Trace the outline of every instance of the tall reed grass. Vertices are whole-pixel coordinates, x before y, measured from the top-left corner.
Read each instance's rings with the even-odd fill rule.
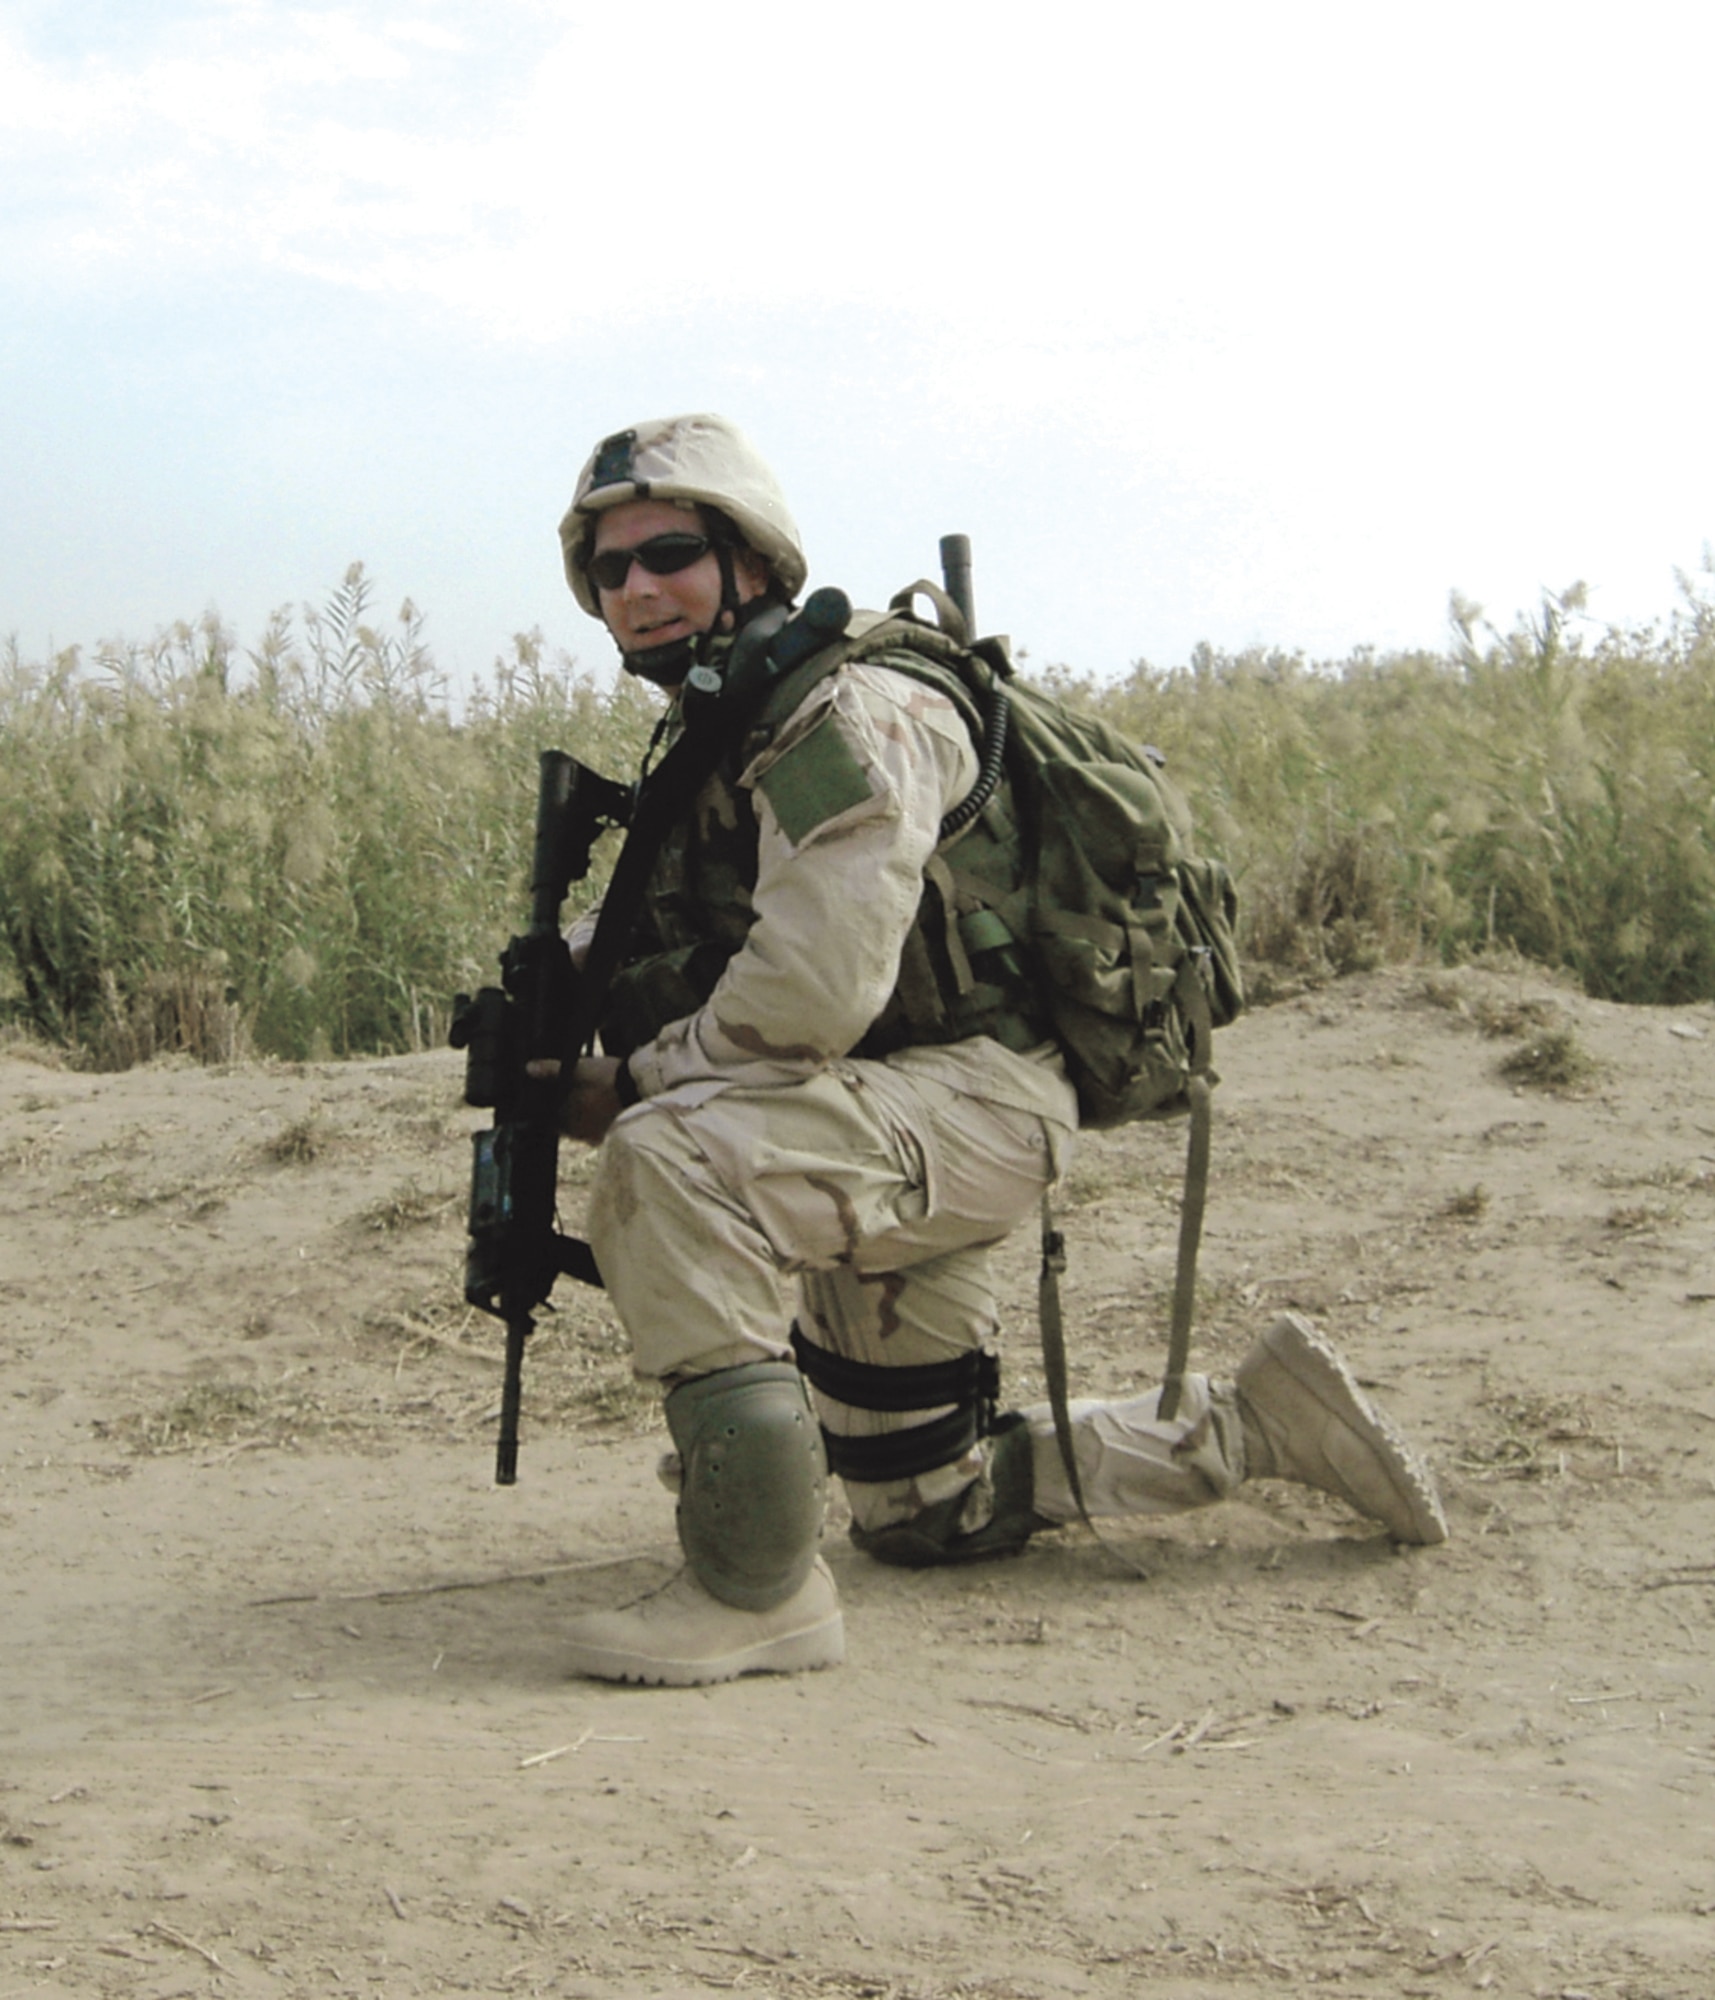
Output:
[[[13,646],[0,656],[0,1015],[111,1067],[178,1047],[215,1060],[251,1051],[301,1058],[426,1047],[442,1041],[452,991],[493,977],[496,952],[524,914],[539,750],[561,746],[615,777],[634,772],[655,716],[652,698],[622,677],[609,686],[527,633],[456,706],[438,676],[414,606],[377,622],[370,581],[356,565],[321,609],[277,614],[251,649],[212,617],[133,643],[28,664]],[[1499,946],[1572,971],[1594,995],[1650,1003],[1715,998],[1715,569],[1707,559],[1666,624],[1629,632],[1593,628],[1575,588],[1502,633],[1456,601],[1448,649],[1311,664],[1295,653],[1198,649],[1184,668],[1138,666],[1121,683],[1099,686],[1059,670],[1053,684],[1164,750],[1197,809],[1203,845],[1226,856],[1240,881],[1243,940],[1257,991],[1413,954],[1450,962]]]
[[[14,1019],[108,1067],[178,1047],[217,1059],[252,1050],[299,1058],[424,1047],[442,1041],[454,988],[494,979],[496,951],[524,912],[540,747],[562,747],[616,774],[635,765],[652,720],[649,704],[629,683],[611,691],[521,634],[454,716],[409,601],[390,625],[372,618],[370,580],[354,565],[323,610],[276,615],[249,652],[214,617],[175,626],[146,645],[109,646],[31,666],[11,647],[0,662],[0,999]]]
[[[1312,667],[1300,656],[1259,649],[1231,655],[1200,647],[1186,668],[1162,672],[1140,664],[1121,685],[1100,689],[1062,675],[1062,684],[1121,726],[1160,745],[1193,798],[1205,843],[1228,859],[1239,880],[1244,944],[1260,993],[1284,977],[1318,976],[1416,954],[1451,963],[1498,947],[1573,973],[1591,995],[1635,1003],[1676,1003],[1715,998],[1715,561],[1681,579],[1682,603],[1665,624],[1634,631],[1595,628],[1585,617],[1581,587],[1550,596],[1505,634],[1455,598],[1446,652],[1354,656]]]

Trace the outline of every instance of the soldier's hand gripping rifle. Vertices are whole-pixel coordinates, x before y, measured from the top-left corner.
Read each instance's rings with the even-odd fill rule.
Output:
[[[629,823],[635,790],[600,776],[561,751],[541,753],[529,927],[510,941],[501,959],[503,985],[456,997],[449,1040],[466,1051],[465,1102],[494,1112],[492,1127],[474,1133],[465,1290],[466,1301],[506,1323],[506,1358],[496,1470],[497,1484],[515,1484],[523,1350],[538,1311],[563,1273],[600,1283],[588,1247],[560,1233],[555,1226],[558,1147],[566,1083],[585,1036],[578,978],[560,930],[560,910],[570,884],[588,874],[593,843],[602,831]],[[529,1064],[552,1062],[554,1075],[533,1078]]]

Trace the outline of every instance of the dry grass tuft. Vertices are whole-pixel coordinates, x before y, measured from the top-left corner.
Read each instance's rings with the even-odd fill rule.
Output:
[[[1464,984],[1454,975],[1431,972],[1422,976],[1413,990],[1413,996],[1431,1007],[1463,1016],[1469,1014],[1470,1008]]]
[[[262,1143],[261,1150],[266,1158],[283,1165],[309,1165],[321,1158],[328,1146],[330,1135],[319,1113],[311,1112],[285,1126]]]
[[[83,1189],[84,1198],[104,1216],[115,1217],[138,1214],[157,1209],[172,1209],[188,1220],[200,1220],[221,1210],[231,1198],[235,1184],[228,1180],[195,1178],[161,1181],[137,1176],[123,1169],[112,1169]]]
[[[661,1429],[660,1396],[654,1386],[638,1382],[632,1371],[628,1345],[602,1295],[567,1286],[558,1310],[544,1314],[527,1346],[524,1373],[524,1418],[527,1429],[543,1431],[613,1430],[639,1434]],[[374,1311],[364,1322],[362,1344],[373,1357],[386,1363],[396,1389],[395,1405],[406,1422],[489,1422],[504,1360],[504,1331],[498,1322],[439,1292],[404,1307]]]
[[[438,1221],[461,1200],[463,1189],[424,1188],[413,1179],[403,1183],[386,1196],[369,1205],[356,1218],[356,1226],[366,1231],[385,1234]]]
[[[301,1437],[317,1435],[333,1427],[328,1411],[307,1389],[250,1382],[212,1381],[196,1384],[163,1405],[95,1423],[96,1435],[116,1441],[140,1456],[173,1454],[225,1444],[289,1446]]]
[[[1512,1038],[1558,1030],[1563,1020],[1561,1010],[1553,1000],[1534,996],[1500,996],[1483,993],[1470,1010],[1473,1018],[1485,1034],[1493,1038]]]
[[[1558,1395],[1521,1391],[1487,1392],[1480,1402],[1489,1422],[1479,1434],[1468,1440],[1456,1460],[1461,1469],[1478,1477],[1528,1479],[1566,1476],[1572,1452],[1611,1454],[1618,1450],[1617,1441],[1599,1425],[1591,1399],[1583,1395]]]
[[[1571,1093],[1589,1084],[1601,1073],[1596,1059],[1586,1050],[1571,1027],[1559,1027],[1538,1034],[1504,1058],[1499,1067],[1502,1075],[1515,1083],[1556,1093]]]
[[[12,1024],[0,1024],[0,1058],[29,1063],[48,1069],[64,1069],[67,1065],[66,1052],[33,1034],[28,1029]]]
[[[1700,1160],[1690,1161],[1681,1159],[1664,1161],[1653,1167],[1627,1173],[1610,1168],[1599,1169],[1595,1177],[1598,1185],[1611,1190],[1650,1188],[1665,1191],[1689,1191],[1707,1192],[1715,1190],[1715,1168]]]
[[[1614,1207],[1604,1218],[1605,1227],[1617,1233],[1640,1234],[1664,1225],[1672,1225],[1682,1218],[1682,1209],[1672,1204],[1645,1203]]]
[[[1438,1212],[1441,1217],[1449,1220],[1472,1221],[1480,1219],[1487,1213],[1491,1202],[1488,1192],[1480,1183],[1468,1189],[1457,1192],[1447,1198]]]

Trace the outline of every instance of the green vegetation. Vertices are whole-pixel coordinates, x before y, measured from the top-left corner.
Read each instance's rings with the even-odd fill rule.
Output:
[[[539,749],[560,746],[614,776],[635,770],[653,720],[652,698],[625,679],[610,687],[525,634],[456,709],[446,695],[409,602],[390,626],[373,621],[369,580],[355,566],[322,610],[276,615],[249,651],[212,617],[139,644],[64,653],[42,666],[0,653],[0,1019],[109,1067],[177,1048],[217,1061],[252,1050],[296,1059],[426,1047],[443,1040],[451,992],[493,978],[497,950],[524,915]],[[1192,796],[1204,845],[1228,858],[1240,882],[1243,939],[1257,996],[1412,955],[1448,965],[1501,949],[1568,971],[1594,996],[1645,1003],[1715,998],[1715,564],[1708,558],[1665,627],[1594,631],[1574,588],[1504,635],[1456,600],[1449,649],[1311,664],[1297,654],[1196,650],[1188,667],[1162,671],[1141,663],[1120,684],[1099,686],[1057,669],[1049,682],[1162,749]]]
[[[1648,1004],[1715,998],[1715,557],[1697,575],[1680,579],[1684,603],[1663,628],[1586,632],[1581,587],[1545,599],[1539,614],[1504,635],[1480,624],[1477,609],[1454,599],[1452,643],[1445,654],[1358,655],[1331,666],[1259,649],[1232,656],[1199,647],[1188,667],[1162,673],[1143,665],[1109,690],[1060,674],[1061,685],[1161,748],[1192,794],[1205,842],[1228,860],[1239,880],[1243,942],[1259,998],[1285,980],[1328,976],[1415,954],[1450,964],[1499,949],[1569,971],[1592,996]]]
[[[371,622],[369,582],[355,566],[323,611],[273,617],[257,648],[245,653],[215,618],[173,628],[147,646],[102,647],[87,665],[74,650],[37,667],[9,648],[0,665],[0,1010],[104,1068],[174,1048],[219,1061],[249,1050],[299,1058],[425,1047],[443,1041],[452,991],[495,978],[497,950],[524,915],[540,748],[565,747],[596,767],[620,773],[635,765],[652,722],[650,702],[628,683],[610,692],[523,634],[454,718],[408,601],[391,629]]]

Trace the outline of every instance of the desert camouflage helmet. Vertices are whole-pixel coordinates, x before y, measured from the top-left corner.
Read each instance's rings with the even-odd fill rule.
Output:
[[[640,424],[602,440],[580,473],[573,502],[559,525],[566,575],[576,600],[591,616],[600,616],[596,594],[584,566],[594,534],[595,516],[607,508],[643,498],[716,507],[732,521],[748,546],[765,560],[782,597],[795,598],[808,572],[796,526],[773,473],[736,426],[716,414],[690,414]]]

